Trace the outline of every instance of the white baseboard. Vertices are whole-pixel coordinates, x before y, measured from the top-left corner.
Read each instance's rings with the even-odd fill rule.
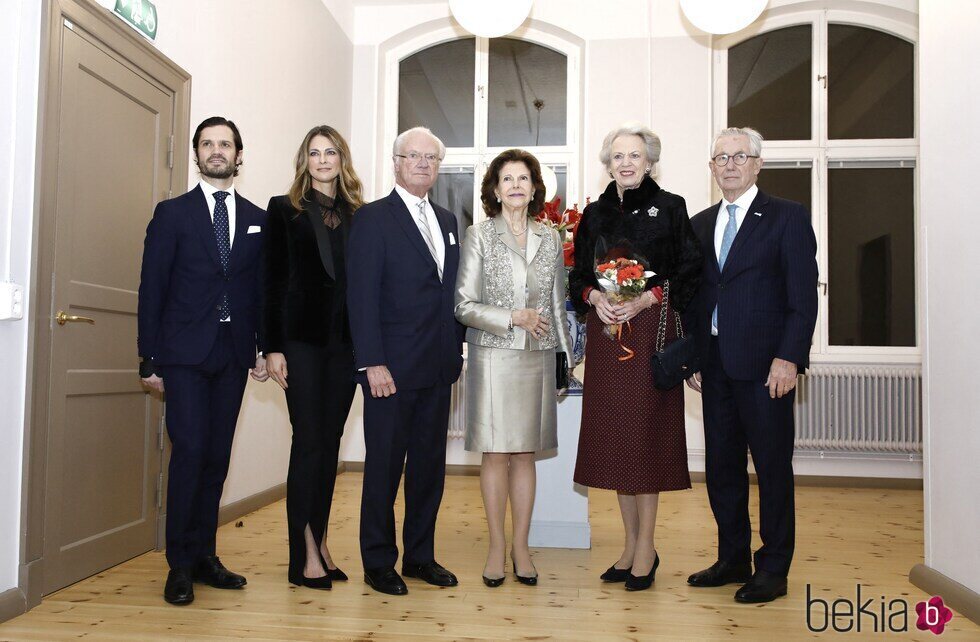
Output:
[[[591,548],[591,529],[589,523],[546,521],[531,521],[529,536],[529,546],[537,548],[562,548],[585,549]]]

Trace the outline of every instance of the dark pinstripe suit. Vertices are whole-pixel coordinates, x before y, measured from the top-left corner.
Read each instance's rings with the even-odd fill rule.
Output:
[[[703,279],[698,295],[685,316],[703,346],[702,385],[706,451],[706,478],[710,503],[719,528],[719,560],[747,564],[750,552],[751,530],[748,512],[748,484],[746,448],[750,448],[760,487],[760,532],[764,546],[754,555],[756,568],[780,575],[788,574],[794,548],[795,528],[792,461],[794,433],[792,392],[779,399],[771,399],[765,383],[774,357],[796,363],[801,372],[806,368],[817,312],[817,285],[816,242],[808,211],[801,204],[757,192],[732,245],[723,270],[719,270],[714,237],[720,202],[694,216],[691,222],[704,250]],[[711,336],[711,314],[718,305],[718,337]]]

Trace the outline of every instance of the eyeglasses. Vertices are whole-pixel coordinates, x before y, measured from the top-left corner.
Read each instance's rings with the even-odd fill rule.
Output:
[[[395,157],[406,159],[412,164],[417,164],[424,158],[428,163],[433,164],[439,163],[442,159],[436,154],[422,154],[418,152],[412,151],[406,154],[394,154]]]
[[[712,159],[715,164],[720,167],[724,167],[728,164],[729,160],[733,161],[735,165],[740,166],[744,165],[749,158],[759,158],[759,155],[750,155],[743,152],[740,152],[733,155],[725,154],[719,154]]]

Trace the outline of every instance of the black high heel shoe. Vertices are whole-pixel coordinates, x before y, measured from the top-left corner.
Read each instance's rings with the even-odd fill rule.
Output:
[[[616,568],[614,564],[600,576],[600,580],[607,583],[614,583],[625,582],[629,577],[632,567],[625,569]]]
[[[523,576],[517,573],[516,567],[516,563],[512,554],[512,559],[513,571],[515,576],[520,583],[530,586],[534,586],[537,585],[538,579],[538,575],[530,576]]]
[[[349,578],[339,567],[332,569],[327,568],[327,576],[333,581],[347,581]]]
[[[297,586],[320,590],[331,590],[333,579],[331,575],[332,571],[328,567],[319,550],[317,550],[323,568],[327,572],[324,576],[313,578],[306,577],[301,571],[297,574],[289,573],[288,581],[292,584]],[[338,572],[344,576],[343,579],[347,579],[346,575],[337,568],[332,572]]]
[[[656,557],[653,565],[650,571],[647,575],[638,577],[634,575],[630,572],[628,577],[625,582],[625,589],[628,591],[639,591],[649,589],[654,581],[656,571],[659,565],[659,555],[655,553]]]

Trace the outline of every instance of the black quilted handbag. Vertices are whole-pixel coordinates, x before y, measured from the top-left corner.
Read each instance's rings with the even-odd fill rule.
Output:
[[[693,337],[685,336],[679,315],[674,309],[669,310],[674,316],[676,331],[676,337],[670,344],[665,346],[666,328],[669,303],[669,281],[664,281],[663,293],[655,352],[651,358],[654,386],[662,390],[670,390],[700,370],[700,357],[699,350]]]

